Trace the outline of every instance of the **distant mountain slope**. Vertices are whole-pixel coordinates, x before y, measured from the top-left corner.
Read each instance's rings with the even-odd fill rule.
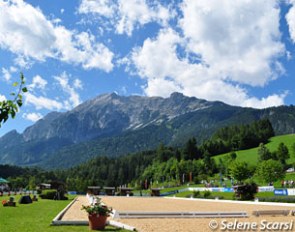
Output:
[[[190,137],[195,136],[199,142],[210,137],[218,128],[234,124],[248,123],[265,117],[269,118],[277,134],[284,134],[293,133],[295,128],[295,107],[291,106],[274,107],[262,110],[230,106],[220,102],[210,102],[192,97],[187,97],[179,93],[174,93],[168,98],[132,96],[127,97],[119,96],[113,93],[101,95],[78,106],[72,110],[64,113],[52,112],[20,134],[15,131],[10,132],[0,138],[0,163],[5,163],[19,165],[39,165],[50,168],[61,167],[68,167],[85,161],[95,156],[100,155],[116,156],[155,148],[161,142],[174,146],[183,145]]]
[[[271,138],[269,143],[265,146],[272,152],[276,151],[278,148],[279,144],[283,142],[288,148],[290,156],[290,157],[287,161],[288,164],[294,164],[295,160],[295,158],[292,147],[295,142],[295,134],[286,134],[288,135],[284,135],[276,136]],[[244,150],[236,151],[237,156],[236,160],[243,162],[245,161],[246,162],[251,165],[257,165],[258,159],[258,151],[259,147],[255,147],[257,148],[253,148]],[[220,158],[223,158],[229,154],[230,153],[225,153],[227,154],[221,154],[213,157],[216,161],[218,163]]]

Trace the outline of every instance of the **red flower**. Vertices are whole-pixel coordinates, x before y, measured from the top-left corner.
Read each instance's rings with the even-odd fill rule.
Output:
[[[2,200],[2,204],[3,206],[7,205],[8,201],[6,200]]]

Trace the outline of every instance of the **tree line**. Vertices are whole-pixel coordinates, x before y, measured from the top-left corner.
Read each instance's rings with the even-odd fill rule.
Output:
[[[234,178],[238,181],[242,181],[259,170],[254,167],[249,167],[247,163],[237,162],[235,151],[237,150],[260,146],[258,151],[261,161],[269,162],[268,158],[280,164],[284,170],[285,161],[288,157],[285,153],[285,147],[281,145],[276,152],[269,154],[264,145],[274,134],[271,124],[267,119],[262,119],[251,124],[245,125],[225,127],[217,131],[210,140],[206,141],[202,144],[198,145],[196,138],[190,138],[183,147],[171,147],[160,143],[157,149],[148,151],[140,152],[119,157],[108,157],[100,156],[78,166],[63,170],[57,170],[49,172],[36,168],[25,168],[13,167],[4,169],[0,167],[4,172],[0,173],[3,177],[10,176],[9,180],[14,186],[19,185],[21,181],[23,187],[27,186],[31,187],[43,182],[47,182],[51,180],[60,180],[66,183],[68,190],[85,191],[88,186],[113,186],[130,185],[134,187],[143,188],[147,187],[147,183],[154,186],[160,185],[173,185],[191,181],[197,183],[201,180],[206,179],[211,175],[218,173],[222,176],[226,176]],[[228,152],[232,152],[217,163],[213,156]],[[264,172],[263,168],[259,168],[260,172]]]

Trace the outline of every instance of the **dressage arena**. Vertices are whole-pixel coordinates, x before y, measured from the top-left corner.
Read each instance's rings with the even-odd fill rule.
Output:
[[[213,231],[210,226],[218,224],[218,228],[215,231],[221,231],[221,223],[237,223],[257,223],[258,227],[256,231],[260,231],[259,226],[263,220],[273,226],[272,230],[265,231],[278,231],[278,223],[289,223],[290,227],[287,231],[295,231],[295,226],[293,222],[295,218],[291,213],[295,209],[294,204],[280,203],[239,202],[233,201],[175,198],[149,197],[106,197],[102,196],[102,202],[116,210],[114,218],[109,218],[110,221],[119,222],[132,227],[141,232],[159,232],[163,231],[176,232],[180,232]],[[53,222],[53,224],[79,224],[87,225],[88,222],[87,213],[81,210],[81,205],[89,205],[89,200],[84,196],[78,196]],[[265,214],[258,216],[253,215],[253,212],[260,212]],[[281,212],[291,210],[286,217]],[[231,212],[233,214],[237,213],[238,216],[231,216]],[[237,229],[234,231],[247,231]],[[120,219],[120,213],[122,216]]]

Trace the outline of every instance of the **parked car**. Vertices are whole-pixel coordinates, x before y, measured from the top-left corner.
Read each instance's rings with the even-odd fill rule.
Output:
[[[295,171],[293,167],[291,168],[289,168],[285,171],[288,173],[294,172]]]

